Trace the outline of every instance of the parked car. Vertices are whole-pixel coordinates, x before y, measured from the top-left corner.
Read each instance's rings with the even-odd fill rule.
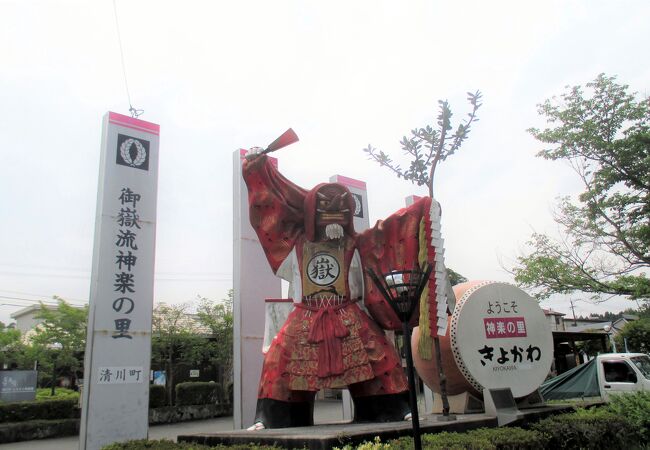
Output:
[[[586,363],[547,381],[540,386],[540,392],[545,400],[568,399],[575,398],[600,397],[607,402],[612,394],[646,390],[650,390],[650,356],[642,353],[607,353],[600,355]]]

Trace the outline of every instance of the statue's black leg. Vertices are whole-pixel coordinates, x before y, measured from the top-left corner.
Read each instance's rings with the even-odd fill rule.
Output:
[[[281,401],[267,398],[258,399],[255,422],[262,422],[266,428],[281,428],[307,426],[313,425],[313,410],[314,406],[313,397],[310,401],[290,402]]]
[[[410,413],[409,399],[408,392],[405,392],[397,394],[393,394],[353,397],[354,407],[354,422],[383,422],[400,421],[404,420],[405,416]]]

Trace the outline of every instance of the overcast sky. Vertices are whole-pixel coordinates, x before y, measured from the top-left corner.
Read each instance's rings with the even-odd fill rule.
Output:
[[[434,194],[443,207],[443,231],[448,265],[468,278],[513,281],[502,265],[510,266],[533,231],[556,232],[551,213],[556,195],[576,194],[580,188],[568,167],[534,157],[542,147],[525,130],[543,124],[535,105],[564,91],[566,85],[584,84],[604,72],[646,94],[650,72],[648,61],[650,2],[638,1],[451,2],[431,1],[129,1],[116,1],[131,104],[146,111],[141,118],[161,125],[156,258],[155,300],[175,303],[193,300],[198,295],[220,300],[232,284],[232,154],[236,149],[267,145],[290,126],[300,135],[300,142],[276,153],[282,173],[307,189],[336,173],[368,182],[371,224],[400,208],[409,194],[426,194],[426,190],[396,179],[385,169],[367,160],[362,150],[369,144],[399,156],[399,141],[409,130],[435,122],[438,99],[449,99],[457,120],[470,111],[464,93],[481,89],[485,98],[479,120],[461,151],[439,167]],[[7,322],[9,314],[34,300],[59,296],[79,305],[88,299],[102,119],[107,110],[128,114],[129,101],[125,87],[113,2],[0,0],[0,320]],[[628,304],[614,301],[598,307],[578,302],[576,313],[620,309]],[[543,305],[568,313],[568,303],[555,300]]]

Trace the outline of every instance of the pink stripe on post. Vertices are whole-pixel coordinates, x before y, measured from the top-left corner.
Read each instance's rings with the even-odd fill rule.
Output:
[[[347,177],[340,175],[335,175],[336,182],[345,185],[345,186],[357,188],[362,190],[366,190],[366,183],[362,181]]]
[[[160,135],[160,126],[156,124],[120,114],[112,112],[109,112],[109,122],[117,125],[137,130],[146,132],[151,134]]]
[[[265,300],[266,303],[293,303],[293,300],[289,298],[285,299],[267,298]]]

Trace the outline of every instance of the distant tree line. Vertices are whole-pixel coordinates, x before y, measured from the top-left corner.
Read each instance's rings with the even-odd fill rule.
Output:
[[[233,328],[232,301],[233,295],[230,289],[226,299],[214,301],[200,296],[194,304],[169,305],[159,302],[153,310],[151,366],[165,371],[167,378],[168,400],[173,402],[173,390],[179,367],[194,368],[214,375],[215,381],[221,383],[224,393],[232,381],[232,338]],[[88,307],[78,308],[70,305],[62,298],[54,297],[58,305],[55,309],[41,303],[40,311],[34,317],[41,321],[35,328],[24,334],[0,321],[0,368],[30,370],[35,368],[39,369],[39,386],[53,387],[62,380],[66,380],[74,389],[79,378],[83,377],[83,368],[87,329]]]

